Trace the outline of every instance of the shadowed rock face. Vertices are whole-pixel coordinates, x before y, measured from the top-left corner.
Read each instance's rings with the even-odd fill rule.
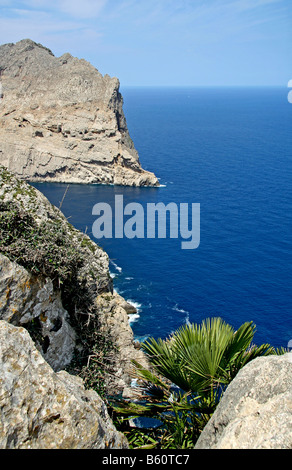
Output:
[[[50,50],[27,39],[14,44],[7,44],[0,46],[0,72],[2,88],[2,99],[0,96],[0,162],[19,177],[32,181],[40,181],[113,184],[135,186],[159,186],[155,174],[142,170],[137,152],[129,135],[123,109],[123,101],[119,89],[119,80],[105,75],[104,77],[87,61],[72,57],[68,52],[59,58],[54,56]]]

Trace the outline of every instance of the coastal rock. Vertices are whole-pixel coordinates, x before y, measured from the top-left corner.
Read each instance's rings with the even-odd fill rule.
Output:
[[[0,399],[1,403],[0,418],[0,448],[5,449],[115,449],[129,448],[126,438],[116,430],[108,414],[105,404],[94,390],[86,390],[80,378],[74,377],[63,371],[55,373],[37,350],[27,331],[23,328],[14,326],[4,321],[0,321]]]
[[[116,301],[122,309],[124,309],[127,313],[129,315],[137,314],[137,310],[135,306],[127,301],[121,296],[116,292],[115,293],[115,297]]]
[[[281,356],[260,357],[252,361],[242,369],[228,387],[212,418],[207,424],[197,442],[195,449],[292,449],[292,353]]]
[[[106,393],[111,394],[130,394],[132,361],[138,357],[141,362],[145,364],[145,357],[141,351],[137,351],[129,321],[128,312],[131,307],[125,300],[114,292],[112,279],[109,272],[109,258],[106,252],[92,241],[86,234],[80,232],[71,225],[59,209],[51,204],[42,193],[25,182],[18,179],[5,168],[0,166],[0,319],[5,320],[16,326],[25,327],[31,335],[38,350],[55,371],[70,367],[70,372],[80,374],[83,366],[94,364],[94,361],[102,361],[106,366],[102,376]],[[73,367],[71,360],[73,356],[80,358]]]
[[[130,137],[123,110],[123,101],[119,88],[119,79],[103,76],[87,60],[75,58],[67,53],[57,59],[49,49],[28,39],[0,46],[0,78],[2,86],[2,98],[0,98],[0,162],[20,178],[32,181],[42,181],[76,183],[94,183],[137,186],[159,186],[159,182],[153,173],[143,170],[140,164],[138,154]]]
[[[46,360],[55,371],[61,370],[71,362],[75,347],[75,333],[69,322],[69,317],[68,313],[64,308],[61,301],[60,293],[55,292],[51,279],[31,275],[26,269],[14,262],[12,262],[6,257],[0,254],[0,319],[9,322],[16,326],[24,326],[30,333],[35,342],[36,346]]]
[[[112,395],[119,388],[122,392],[124,398],[132,398],[136,393],[131,387],[131,381],[134,369],[131,360],[135,360],[147,368],[149,365],[143,352],[137,349],[137,345],[134,341],[134,336],[132,331],[129,327],[129,308],[133,314],[133,307],[120,296],[115,291],[110,298],[106,293],[99,296],[97,300],[99,311],[101,315],[101,324],[103,325],[101,329],[105,335],[107,331],[111,331],[111,336],[118,351],[118,363],[117,361],[114,375],[110,374],[107,378],[107,385],[109,391],[110,389]]]

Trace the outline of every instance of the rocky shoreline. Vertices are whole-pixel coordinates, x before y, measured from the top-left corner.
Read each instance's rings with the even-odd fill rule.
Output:
[[[47,200],[44,195],[0,166],[0,402],[0,449],[128,449],[129,445],[126,438],[114,426],[105,403],[96,390],[101,378],[105,395],[118,395],[131,400],[138,398],[131,386],[133,376],[132,359],[148,368],[147,359],[134,340],[128,317],[134,308],[113,290],[113,281],[110,276],[108,255],[87,236],[74,228],[60,211]],[[193,449],[290,449],[292,445],[291,413],[292,367],[291,354],[254,359],[242,369],[228,387],[218,407]]]
[[[133,376],[133,359],[148,369],[147,358],[135,341],[128,317],[135,313],[135,308],[114,290],[107,253],[86,235],[73,227],[59,209],[52,205],[42,193],[25,181],[90,183],[141,186],[159,186],[156,175],[143,170],[127,128],[118,80],[101,74],[89,63],[66,54],[57,59],[48,48],[29,40],[0,46],[0,76],[3,93],[0,86],[0,400],[0,449],[126,449],[130,446],[124,435],[116,430],[103,397],[118,396],[133,401],[137,396],[131,385]],[[259,358],[252,361],[239,372],[226,390],[215,412],[198,439],[194,449],[219,449],[292,448],[292,361],[291,354]]]

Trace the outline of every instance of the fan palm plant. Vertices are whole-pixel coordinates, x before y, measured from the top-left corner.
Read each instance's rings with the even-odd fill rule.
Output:
[[[210,418],[219,402],[225,389],[242,367],[256,357],[281,353],[285,351],[276,350],[268,344],[257,346],[252,344],[256,328],[253,322],[247,322],[240,326],[236,332],[232,326],[219,318],[208,318],[200,324],[192,324],[184,325],[166,340],[151,338],[142,344],[142,348],[148,356],[151,367],[151,371],[142,367],[139,363],[134,362],[136,375],[140,380],[139,389],[144,401],[139,403],[120,403],[117,408],[119,412],[133,416],[158,416],[164,425],[179,428],[182,424],[180,419],[188,414],[188,422],[197,435]]]
[[[184,391],[192,395],[200,396],[201,401],[206,400],[216,405],[223,391],[241,368],[251,360],[259,356],[275,354],[275,349],[268,344],[264,344],[258,347],[252,344],[256,328],[252,321],[242,324],[237,331],[230,325],[225,322],[220,318],[208,318],[200,324],[192,324],[181,326],[168,340],[150,339],[141,345],[147,354],[154,369],[159,375],[164,377]],[[143,377],[143,371],[140,367],[140,376]]]

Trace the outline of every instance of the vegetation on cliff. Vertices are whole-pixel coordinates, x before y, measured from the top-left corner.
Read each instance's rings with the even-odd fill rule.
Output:
[[[25,268],[33,277],[52,280],[55,291],[60,293],[62,304],[69,314],[69,321],[76,334],[76,345],[74,358],[67,370],[82,377],[86,386],[104,394],[105,386],[105,374],[114,372],[113,364],[116,360],[116,347],[108,329],[102,323],[102,308],[96,302],[97,296],[108,295],[112,301],[112,280],[109,275],[107,254],[84,234],[74,228],[57,208],[51,205],[43,195],[33,187],[18,179],[5,168],[0,166],[0,252],[10,260]],[[32,322],[24,324],[33,338],[42,346],[42,322],[37,316]]]
[[[185,325],[165,340],[152,338],[141,345],[148,357],[153,369],[151,372],[135,362],[140,398],[138,403],[130,403],[123,401],[114,403],[115,409],[121,419],[120,423],[133,445],[147,445],[164,448],[192,448],[203,429],[213,414],[227,387],[241,369],[249,362],[257,357],[278,354],[282,354],[285,350],[277,350],[267,343],[257,346],[252,343],[256,329],[255,325],[251,322],[243,323],[236,332],[233,327],[225,322],[220,318],[209,318],[198,324]],[[128,419],[148,417],[157,419],[161,424],[150,430],[142,430],[127,428]]]

